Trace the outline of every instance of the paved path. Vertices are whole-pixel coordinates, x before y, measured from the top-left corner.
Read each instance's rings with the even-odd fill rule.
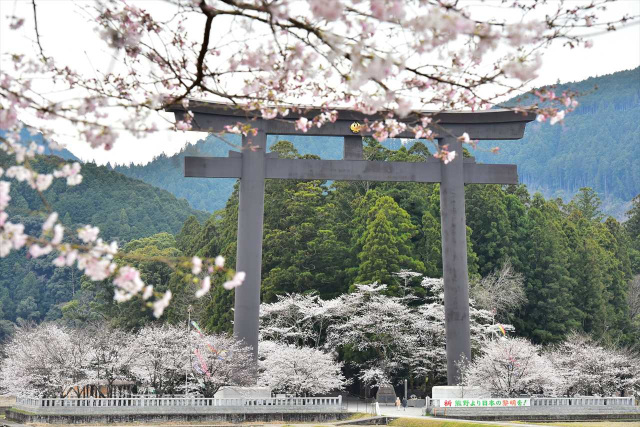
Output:
[[[22,424],[11,421],[4,419],[0,419],[0,427],[25,427],[25,424]]]

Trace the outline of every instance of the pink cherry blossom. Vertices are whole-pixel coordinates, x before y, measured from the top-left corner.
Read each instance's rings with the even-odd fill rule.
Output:
[[[60,255],[54,259],[52,263],[57,267],[64,267],[65,265],[65,257],[62,255]]]
[[[385,20],[387,17],[387,9],[385,5],[385,0],[371,0],[370,2],[371,6],[371,10],[372,14],[376,19],[381,20]]]
[[[411,112],[412,108],[412,104],[408,101],[403,99],[398,99],[400,100],[397,100],[398,107],[396,110],[397,115],[402,118],[405,117]]]
[[[16,180],[21,182],[24,181],[32,181],[33,173],[28,169],[23,166],[12,166],[7,169],[6,174],[7,177],[16,179]],[[36,187],[31,187],[34,188]]]
[[[18,29],[23,25],[25,21],[24,18],[19,18],[15,16],[11,16],[11,23],[9,26],[10,29],[14,30]]]
[[[311,10],[315,18],[325,19],[328,21],[334,21],[338,19],[342,14],[343,10],[343,3],[339,0],[310,0],[310,4]]]
[[[215,258],[215,267],[219,269],[221,269],[224,267],[225,259],[223,256],[219,255]]]
[[[295,126],[296,130],[300,130],[301,131],[306,132],[311,128],[312,124],[307,118],[303,117],[301,117],[295,122],[296,124]]]
[[[43,255],[46,255],[50,253],[53,249],[51,245],[47,245],[43,247],[37,244],[32,244],[29,249],[29,253],[33,258],[37,258]]]
[[[119,289],[115,289],[114,292],[114,300],[119,303],[125,302],[130,300],[132,297],[132,295],[123,291]]]
[[[64,228],[61,224],[56,224],[54,227],[54,235],[52,239],[51,240],[51,244],[55,245],[59,245],[62,241],[63,236],[64,232]]]
[[[197,290],[195,294],[196,298],[200,298],[206,294],[210,291],[211,283],[211,281],[210,276],[206,276],[202,281],[201,284],[201,288]]]
[[[545,30],[545,24],[541,21],[531,21],[527,23],[520,23],[507,26],[507,37],[511,46],[513,46],[517,48],[523,45],[534,43],[539,41]]]
[[[223,287],[223,288],[227,290],[231,290],[239,286],[241,286],[246,276],[246,272],[236,272],[232,280],[224,282]]]
[[[455,159],[456,155],[456,151],[449,151],[451,152],[447,152],[443,160],[444,164],[447,164]]]
[[[53,174],[54,177],[58,178],[67,177],[67,185],[71,186],[80,184],[82,181],[82,175],[80,174],[81,166],[78,162],[74,162],[72,165],[66,164],[59,170],[54,171]]]
[[[99,281],[107,278],[112,275],[116,267],[115,264],[106,259],[100,259],[85,255],[78,256],[78,268],[84,271],[89,278],[94,281]]]
[[[179,130],[183,131],[187,131],[192,129],[192,127],[191,123],[184,121],[181,120],[176,122],[176,129]]]
[[[278,111],[276,108],[263,108],[261,109],[262,117],[267,120],[273,119],[277,117]]]
[[[512,77],[523,81],[527,81],[537,77],[536,71],[541,67],[542,63],[540,56],[536,56],[533,61],[527,61],[521,58],[519,58],[509,62],[501,68],[507,77]]]
[[[127,301],[144,289],[144,284],[142,281],[138,270],[132,267],[124,266],[119,269],[117,277],[112,281],[116,287],[116,296],[113,298],[119,301]]]
[[[8,255],[11,250],[19,250],[27,243],[28,236],[24,234],[24,224],[16,224],[6,221],[7,217],[5,212],[0,218],[4,222],[3,227],[0,231],[0,258]]]
[[[558,122],[563,120],[565,116],[565,112],[564,110],[560,110],[554,115],[550,118],[550,124],[553,125]]]
[[[57,266],[57,267],[72,266],[75,262],[78,256],[78,250],[71,250],[67,247],[61,247],[59,249],[61,253],[58,257],[54,259],[53,264]]]
[[[78,230],[78,237],[85,243],[95,242],[98,236],[99,232],[99,228],[90,226],[91,225],[86,225],[86,226]]]
[[[427,129],[422,126],[419,125],[412,128],[411,129],[414,133],[416,139],[429,138],[432,136],[433,132],[429,129]]]
[[[433,155],[434,157],[439,159],[445,164],[447,164],[455,159],[456,155],[456,151],[449,151],[448,149],[448,145],[441,146],[439,151]]]
[[[170,290],[167,290],[161,299],[158,300],[153,303],[153,315],[157,318],[161,317],[166,307],[168,307],[170,301],[172,297],[172,294]]]
[[[202,261],[199,257],[195,256],[192,259],[192,273],[195,275],[199,275],[202,270]]]
[[[17,125],[18,121],[17,120],[17,113],[16,109],[11,106],[8,109],[4,108],[0,109],[0,129],[9,129]]]
[[[10,183],[6,181],[0,181],[0,211],[2,211],[6,209],[11,199],[10,194],[9,196],[10,190]]]
[[[54,212],[49,215],[49,216],[45,222],[43,223],[42,228],[43,231],[47,231],[51,230],[58,219],[58,212]]]

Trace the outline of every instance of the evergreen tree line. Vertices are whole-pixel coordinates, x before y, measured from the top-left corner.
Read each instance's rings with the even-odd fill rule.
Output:
[[[596,339],[623,346],[636,344],[640,333],[638,313],[629,309],[629,284],[640,271],[640,197],[636,197],[626,225],[601,214],[599,196],[591,188],[582,188],[572,201],[546,200],[539,194],[530,195],[525,186],[467,185],[465,190],[469,272],[472,284],[498,270],[507,262],[523,277],[526,302],[516,309],[497,314],[497,320],[514,325],[515,333],[540,344],[558,343],[571,331],[587,333]],[[285,293],[308,294],[314,292],[325,300],[355,290],[355,284],[384,283],[390,296],[402,296],[406,290],[404,280],[393,273],[406,269],[436,278],[442,276],[439,184],[268,180],[266,184],[264,223],[262,302],[272,302]],[[221,253],[229,266],[235,265],[238,198],[237,185],[225,208],[202,223],[195,217],[190,217],[176,236],[158,235],[129,244],[125,251],[137,250],[141,253],[167,251],[184,256],[214,257]],[[198,301],[193,295],[196,288],[189,273],[184,271],[173,272],[160,262],[138,263],[144,278],[160,290],[171,288],[174,298],[162,321],[183,322],[188,313],[210,332],[229,331],[232,327],[234,293],[213,285],[212,292]],[[113,301],[111,284],[85,282],[80,293],[62,311],[68,320],[78,322],[107,317],[120,327],[136,328],[154,320],[137,300],[118,305]],[[368,158],[383,161],[423,161],[432,154],[419,142],[393,151],[370,139],[366,139],[365,154]],[[292,143],[280,140],[271,148],[285,158],[309,158],[313,155],[300,155]],[[419,294],[419,286],[412,291]]]

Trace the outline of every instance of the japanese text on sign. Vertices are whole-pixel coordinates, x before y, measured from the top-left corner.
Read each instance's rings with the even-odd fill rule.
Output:
[[[493,399],[440,399],[440,407],[483,407],[487,408],[502,407],[516,407],[531,406],[530,400],[529,398],[521,399],[505,398],[503,399],[495,398]]]

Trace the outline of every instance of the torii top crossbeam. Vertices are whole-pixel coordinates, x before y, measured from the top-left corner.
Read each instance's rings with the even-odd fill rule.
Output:
[[[351,125],[355,122],[382,120],[384,115],[369,116],[351,110],[338,110],[337,121],[324,124],[321,128],[313,127],[306,132],[296,129],[295,121],[302,117],[311,119],[322,112],[313,109],[270,120],[262,119],[260,112],[249,112],[224,104],[200,102],[191,102],[188,109],[193,115],[191,122],[193,131],[224,132],[227,126],[233,126],[238,123],[247,124],[258,131],[255,135],[242,137],[242,152],[230,152],[229,158],[201,157],[185,157],[185,177],[240,178],[236,269],[247,273],[244,284],[235,290],[234,335],[252,347],[257,361],[264,198],[264,180],[268,178],[285,179],[357,180],[384,181],[440,182],[443,269],[445,300],[445,318],[448,384],[453,385],[459,382],[458,360],[462,357],[470,358],[469,305],[464,187],[466,183],[513,184],[518,183],[516,165],[477,165],[473,159],[463,159],[461,142],[457,138],[466,132],[471,139],[488,140],[522,139],[526,124],[534,119],[534,115],[505,110],[493,110],[478,112],[423,112],[400,120],[410,123],[416,121],[423,115],[430,115],[439,144],[459,154],[448,165],[434,159],[420,163],[367,161],[363,159],[362,137],[370,134],[353,132]],[[344,136],[344,160],[279,159],[274,153],[266,153],[266,139],[270,135]],[[181,105],[173,105],[166,110],[175,113],[176,120],[184,120],[186,111]],[[413,132],[408,131],[395,137],[414,138]]]
[[[312,118],[322,113],[319,109],[310,108],[303,113],[290,112],[287,116],[271,120],[263,120],[259,111],[245,111],[237,107],[226,104],[198,101],[190,101],[188,108],[181,105],[170,105],[166,111],[175,113],[176,120],[183,120],[186,109],[194,114],[192,123],[194,131],[223,132],[226,125],[233,125],[238,122],[250,123],[270,135],[340,136],[354,136],[349,126],[355,121],[362,122],[366,120],[372,121],[385,119],[384,113],[368,115],[353,110],[335,109],[338,113],[338,119],[332,123],[327,123],[319,128],[313,127],[306,132],[296,129],[295,121],[301,117]],[[454,134],[467,132],[471,139],[486,140],[509,140],[522,138],[526,123],[534,119],[536,115],[504,109],[497,109],[473,112],[464,111],[448,112],[424,111],[412,114],[398,121],[405,122],[415,122],[425,115],[430,116],[433,123],[437,123]],[[396,138],[414,138],[414,134],[408,131],[396,136]],[[369,136],[372,134],[362,133],[361,136]]]

